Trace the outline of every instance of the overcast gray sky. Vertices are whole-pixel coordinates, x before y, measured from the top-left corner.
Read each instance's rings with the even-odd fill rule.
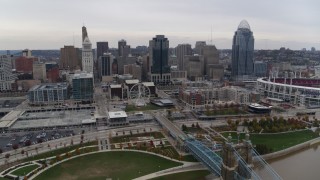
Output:
[[[55,49],[75,43],[76,47],[81,47],[81,28],[84,23],[88,30],[89,37],[95,47],[96,41],[108,41],[111,47],[117,47],[117,40],[126,39],[128,44],[134,47],[138,45],[148,45],[148,41],[157,34],[163,34],[169,38],[171,48],[181,43],[189,43],[194,47],[195,41],[204,40],[210,43],[212,26],[212,43],[216,45],[218,49],[231,49],[232,39],[234,32],[242,19],[247,19],[255,36],[255,49],[277,49],[283,46],[293,49],[300,49],[304,47],[309,49],[313,46],[320,50],[320,0],[314,0],[187,0],[69,0],[0,0],[0,49]]]

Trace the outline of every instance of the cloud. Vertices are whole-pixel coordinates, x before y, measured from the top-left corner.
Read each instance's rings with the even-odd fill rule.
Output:
[[[20,1],[16,0],[0,0],[3,8],[0,12],[0,49],[19,49],[27,47],[31,49],[58,49],[64,45],[73,43],[73,36],[77,37],[76,46],[81,46],[81,27],[84,23],[87,27],[92,42],[103,40],[107,40],[112,47],[116,47],[117,41],[123,38],[132,46],[141,45],[148,45],[149,40],[157,34],[164,34],[169,38],[170,46],[175,46],[180,43],[189,43],[194,45],[196,40],[209,40],[211,26],[213,30],[213,40],[218,48],[231,48],[231,40],[235,30],[242,19],[247,19],[254,33],[256,41],[256,48],[263,48],[265,39],[273,43],[269,43],[268,48],[279,48],[282,44],[299,49],[306,47],[315,46],[320,50],[320,24],[318,7],[320,7],[320,1],[316,0],[299,1],[285,0],[278,1],[274,0],[267,1],[245,0],[241,1],[227,0],[222,1],[216,0],[173,0],[119,0],[115,1],[107,0],[94,0],[90,1],[84,0],[57,0],[53,1],[37,0]]]

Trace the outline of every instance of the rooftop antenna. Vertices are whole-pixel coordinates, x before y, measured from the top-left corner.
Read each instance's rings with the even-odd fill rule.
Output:
[[[75,46],[75,42],[74,31],[73,34],[73,46]]]
[[[210,41],[211,45],[213,45],[212,36],[212,24],[211,27],[211,37]]]

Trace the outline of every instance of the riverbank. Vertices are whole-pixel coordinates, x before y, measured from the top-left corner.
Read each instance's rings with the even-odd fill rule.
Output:
[[[269,161],[274,159],[287,156],[291,154],[299,151],[310,147],[312,146],[320,143],[320,137],[313,139],[306,142],[304,142],[288,148],[275,152],[263,155],[262,156],[264,159]]]

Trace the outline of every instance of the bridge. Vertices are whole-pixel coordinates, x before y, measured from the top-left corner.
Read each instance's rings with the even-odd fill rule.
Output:
[[[237,179],[250,179],[259,180],[264,179],[283,180],[264,159],[260,155],[253,147],[247,133],[246,138],[242,143],[236,144],[231,143],[231,137],[229,137],[223,147],[222,155],[219,155],[213,151],[208,147],[201,142],[197,140],[192,137],[187,136],[181,129],[177,127],[170,121],[165,117],[159,113],[154,113],[156,120],[165,128],[169,131],[171,136],[176,139],[180,143],[184,143],[185,149],[191,153],[197,160],[207,167],[209,171],[216,175],[217,177],[221,177],[226,180]],[[259,169],[259,172],[256,172],[255,169]]]

